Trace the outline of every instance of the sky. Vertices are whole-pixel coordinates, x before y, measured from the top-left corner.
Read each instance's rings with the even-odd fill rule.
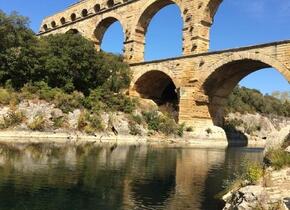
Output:
[[[259,44],[269,42],[290,39],[290,0],[224,0],[215,17],[214,23],[211,32],[210,51],[213,51],[237,47]],[[179,56],[182,54],[182,22],[180,10],[176,5],[171,5],[162,9],[155,15],[150,24],[146,37],[145,60],[151,60]],[[16,11],[30,19],[30,27],[36,32],[38,32],[42,19],[64,9],[69,5],[74,3],[78,0],[63,0],[59,1],[45,0],[0,0],[0,9],[7,13],[12,11]],[[263,69],[244,78],[239,85],[257,89],[264,93],[270,93],[276,90],[283,91],[290,91],[290,85],[283,76],[273,69]],[[102,45],[103,50],[116,53],[122,53],[124,37],[122,27],[117,21],[107,31],[104,37]]]

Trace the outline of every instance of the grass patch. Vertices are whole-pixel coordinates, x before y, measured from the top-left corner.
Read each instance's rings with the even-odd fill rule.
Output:
[[[220,199],[222,196],[231,191],[235,191],[239,189],[244,186],[257,184],[264,174],[264,169],[262,164],[255,163],[251,162],[243,162],[240,167],[240,170],[236,173],[234,175],[232,179],[225,180],[223,186],[224,190],[216,195],[215,197]]]
[[[102,120],[102,119],[99,113],[95,113],[91,114],[87,111],[85,109],[80,115],[78,121],[78,125],[77,127],[79,131],[83,131],[88,134],[93,134],[97,131],[102,131],[104,130],[104,126]]]
[[[11,110],[3,117],[3,121],[0,124],[0,128],[3,129],[10,128],[8,127],[13,127],[19,125],[24,121],[25,117],[23,113],[19,111],[15,110]]]
[[[281,148],[277,149],[270,149],[266,154],[264,158],[264,161],[267,166],[271,166],[275,169],[277,170],[281,169],[285,167],[289,167],[290,165],[290,153],[285,151]]]
[[[142,134],[141,129],[139,128],[137,123],[133,121],[131,121],[130,120],[129,125],[130,134],[136,136],[141,136]]]
[[[153,111],[155,112],[143,112],[143,117],[148,126],[148,129],[153,131],[160,132],[168,136],[171,135],[179,136],[183,136],[184,127],[183,123],[182,125],[179,125],[172,119],[170,117],[159,114],[157,111]]]
[[[34,131],[43,131],[45,128],[46,121],[44,117],[41,115],[39,115],[35,117],[32,122],[28,124],[28,128]]]

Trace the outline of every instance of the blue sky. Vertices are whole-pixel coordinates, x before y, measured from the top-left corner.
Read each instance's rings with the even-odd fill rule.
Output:
[[[290,0],[224,0],[215,18],[211,33],[211,39],[210,50],[217,50],[280,40],[290,39]],[[182,21],[180,12],[177,6],[172,5],[166,7],[156,14],[150,24],[146,38],[145,60],[151,60],[182,55],[181,54]],[[63,0],[59,1],[45,0],[0,0],[0,9],[8,13],[12,11],[17,11],[21,14],[30,18],[31,23],[30,25],[33,30],[37,32],[43,18],[56,12],[64,9],[69,5],[76,2],[78,0]],[[290,87],[288,83],[276,70],[270,69],[264,69],[248,76],[240,82],[241,85],[258,89],[265,93],[270,93],[275,90],[286,91],[290,91]],[[107,51],[120,53],[123,46],[123,34],[121,24],[115,23],[109,28],[104,37],[102,48]]]

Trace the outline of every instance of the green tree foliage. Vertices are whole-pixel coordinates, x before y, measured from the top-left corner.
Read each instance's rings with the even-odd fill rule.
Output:
[[[131,75],[128,65],[122,61],[122,57],[102,52],[97,52],[94,47],[93,43],[77,34],[62,34],[46,36],[47,37],[36,38],[33,33],[28,27],[28,19],[14,13],[10,15],[6,15],[0,11],[0,83],[2,86],[8,83],[15,89],[20,89],[27,83],[31,83],[43,81],[53,88],[60,88],[66,92],[80,91],[89,96],[90,90],[101,88],[113,93],[119,92],[130,84]]]
[[[14,12],[10,15],[6,15],[5,13],[0,10],[0,51],[1,53],[8,49],[12,48],[16,48],[20,46],[27,46],[31,44],[31,42],[34,42],[35,38],[34,34],[31,29],[28,28],[28,22],[29,24],[28,18],[19,15],[15,12]]]
[[[263,95],[260,91],[253,89],[242,87],[237,86],[229,97],[228,102],[226,106],[226,112],[228,113],[232,112],[249,113],[273,114],[275,115],[282,116],[290,117],[290,102],[287,100],[281,100],[278,98],[268,95]]]
[[[130,75],[128,66],[122,61],[122,57],[102,52],[97,52],[94,47],[93,43],[76,34],[61,34],[52,36],[44,37],[40,39],[38,52],[42,52],[41,59],[42,68],[38,69],[41,72],[35,72],[35,76],[34,81],[44,78],[46,83],[51,87],[57,87],[62,88],[66,91],[69,92],[76,90],[80,91],[88,95],[90,90],[98,87],[102,87],[113,92],[118,92],[129,85],[130,81]]]
[[[67,113],[77,108],[87,108],[97,112],[101,110],[120,111],[129,113],[133,111],[135,107],[135,101],[127,97],[122,93],[124,89],[127,89],[131,80],[131,73],[128,65],[124,63],[122,57],[111,54],[96,51],[93,43],[77,34],[60,34],[37,38],[34,34],[28,27],[28,19],[15,13],[7,15],[0,10],[0,86],[8,88],[0,91],[2,99],[9,103],[9,91],[13,93],[19,91],[22,98],[33,98],[37,97],[53,103]]]
[[[12,13],[11,15],[7,15],[0,10],[0,81],[2,84],[8,80],[12,80],[15,87],[20,83],[25,80],[29,77],[29,73],[32,69],[34,65],[35,61],[35,57],[33,47],[37,43],[37,39],[32,31],[28,27],[28,19],[24,17],[20,16],[16,13]]]

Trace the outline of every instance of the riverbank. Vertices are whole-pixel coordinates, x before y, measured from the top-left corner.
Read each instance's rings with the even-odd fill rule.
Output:
[[[257,209],[266,210],[270,209],[279,210],[288,210],[290,207],[290,167],[280,170],[276,171],[271,168],[267,169],[263,178],[258,184],[254,185],[249,185],[241,188],[235,191],[232,191],[226,194],[223,198],[226,202],[226,207],[225,205],[224,210],[230,210],[234,209],[238,210],[247,209]]]
[[[6,142],[32,142],[36,143],[47,142],[58,142],[62,143],[73,142],[109,142],[122,144],[146,143],[155,143],[169,145],[174,145],[208,147],[226,147],[229,145],[263,147],[280,143],[289,134],[290,126],[290,119],[285,117],[275,118],[258,114],[247,114],[231,113],[226,120],[227,123],[224,129],[213,125],[210,121],[207,123],[193,127],[184,124],[179,125],[165,113],[160,112],[158,106],[150,100],[140,99],[138,107],[131,113],[117,112],[101,112],[96,115],[94,113],[84,109],[73,109],[69,112],[65,112],[54,104],[39,99],[29,100],[24,99],[16,105],[5,105],[0,108],[0,140]]]
[[[210,148],[208,147],[221,148],[225,148],[228,146],[228,142],[224,139],[205,139],[183,138],[178,138],[162,136],[150,136],[152,137],[125,135],[118,135],[102,134],[88,135],[80,133],[62,133],[44,132],[40,132],[32,131],[34,132],[24,131],[0,131],[0,143],[19,143],[23,144],[30,143],[47,143],[68,144],[66,143],[79,144],[91,143],[98,144],[118,144],[122,145],[149,144],[155,144],[167,146],[180,146]]]
[[[235,179],[229,182],[228,191],[222,198],[226,203],[224,209],[225,210],[230,210],[234,209],[238,210],[247,209],[257,209],[266,210],[270,209],[281,210],[288,210],[290,206],[290,140],[289,138],[285,140],[280,148],[266,148],[264,158],[263,165],[247,162],[245,166],[240,166],[243,168],[239,174],[235,175]]]

